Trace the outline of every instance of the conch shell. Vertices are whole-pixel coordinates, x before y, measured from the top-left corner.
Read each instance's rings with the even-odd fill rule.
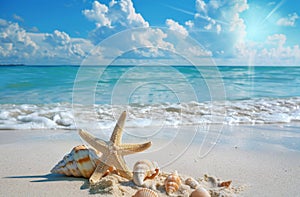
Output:
[[[64,158],[56,165],[54,167],[51,171],[51,173],[59,174],[63,174],[67,176],[81,177],[88,178],[91,176],[95,169],[98,163],[100,158],[99,153],[95,151],[95,150],[84,145],[81,145],[74,147],[70,153],[64,156]]]
[[[175,172],[171,174],[166,178],[165,183],[165,189],[168,195],[169,195],[177,191],[179,188],[181,184],[181,180],[179,176],[178,175],[177,171],[175,171]]]
[[[144,181],[148,179],[154,179],[159,173],[159,168],[157,163],[147,160],[142,160],[137,162],[136,162],[133,168],[133,182],[138,186],[144,186]]]
[[[141,188],[143,189],[138,190],[133,197],[158,197],[158,194],[154,191],[150,189],[146,188]]]
[[[190,186],[192,189],[196,189],[200,184],[199,185],[198,180],[197,182],[194,178],[190,177],[185,180],[185,184]]]

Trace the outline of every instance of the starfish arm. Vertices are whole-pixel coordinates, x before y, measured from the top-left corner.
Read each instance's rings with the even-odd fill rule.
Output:
[[[107,146],[106,142],[102,140],[95,137],[86,131],[85,131],[81,129],[79,131],[79,135],[89,144],[97,150],[103,153],[105,153],[107,150]]]
[[[126,163],[123,157],[117,154],[114,155],[115,159],[114,157],[115,162],[113,164],[117,171],[120,175],[121,176],[128,179],[129,180],[131,180],[133,175],[132,173],[126,164]]]
[[[97,166],[91,177],[90,176],[89,181],[92,185],[97,183],[101,178],[107,175],[107,174],[111,169],[112,168],[101,161],[100,162]]]
[[[149,148],[152,144],[152,142],[146,142],[148,143],[138,144],[124,144],[120,145],[121,154],[124,155],[132,154],[134,153],[143,151]]]
[[[125,122],[126,116],[126,111],[123,111],[118,120],[111,136],[110,141],[117,145],[121,144],[122,137],[122,133]]]

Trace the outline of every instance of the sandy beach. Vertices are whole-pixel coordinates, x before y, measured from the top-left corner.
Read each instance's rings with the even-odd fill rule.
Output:
[[[148,159],[157,161],[163,171],[170,172],[176,170],[181,174],[194,177],[202,177],[206,174],[215,176],[224,180],[232,180],[232,185],[241,189],[237,196],[297,196],[298,192],[300,168],[299,140],[299,133],[293,132],[300,129],[299,125],[264,125],[260,126],[225,126],[215,144],[212,139],[202,143],[203,133],[199,132],[191,141],[186,133],[185,138],[178,132],[175,140],[169,142],[164,147],[164,140],[153,139],[153,146],[147,152],[124,157],[131,169],[137,159]],[[76,131],[58,130],[1,130],[0,146],[2,153],[0,176],[0,196],[83,196],[90,195],[87,179],[50,174],[51,168],[67,153],[75,146],[83,143]],[[123,142],[129,142],[130,136],[125,135]],[[206,154],[206,149],[210,143],[213,148]],[[190,132],[188,127],[184,127],[185,133]],[[168,128],[164,132],[172,131],[172,128]],[[200,144],[204,145],[200,152]],[[210,137],[215,136],[211,132]]]
[[[193,197],[192,192],[203,190],[207,197],[300,197],[300,38],[300,1],[218,0],[164,1],[110,0],[74,0],[48,1],[0,0],[0,148],[1,152],[0,167],[0,197],[23,196],[63,197],[96,196],[119,197],[142,197],[134,194],[141,191],[151,192],[151,197],[166,197],[170,196]],[[79,177],[66,176],[71,174]]]

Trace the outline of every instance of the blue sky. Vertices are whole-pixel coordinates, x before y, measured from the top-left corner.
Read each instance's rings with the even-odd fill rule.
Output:
[[[153,43],[175,50],[182,49],[179,43],[187,36],[197,40],[205,51],[205,55],[210,57],[219,65],[300,65],[300,1],[286,0],[254,0],[250,1],[244,0],[164,0],[160,1],[146,0],[101,0],[97,1],[85,0],[63,0],[59,1],[43,0],[0,0],[0,63],[6,64],[11,63],[40,64],[80,64],[100,42],[121,31],[133,28],[150,28],[151,35],[143,36],[140,44],[149,47],[155,47]],[[170,40],[168,33],[158,27],[164,27],[181,33],[182,37]],[[100,49],[97,53],[99,57],[105,58],[105,51],[114,51],[113,45],[108,49]],[[135,57],[141,60],[142,53],[130,55],[134,64]],[[168,53],[156,53],[157,56],[168,56]],[[195,56],[201,53],[193,50]],[[155,53],[150,55],[155,58]]]

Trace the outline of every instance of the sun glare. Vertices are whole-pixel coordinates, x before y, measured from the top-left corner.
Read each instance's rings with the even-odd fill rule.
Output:
[[[251,4],[248,9],[245,13],[243,18],[244,18],[246,29],[247,34],[246,35],[247,39],[255,41],[261,41],[265,40],[266,37],[276,31],[276,26],[274,26],[279,15],[275,12],[278,8],[278,6],[272,7],[268,7],[260,5],[255,5]]]

